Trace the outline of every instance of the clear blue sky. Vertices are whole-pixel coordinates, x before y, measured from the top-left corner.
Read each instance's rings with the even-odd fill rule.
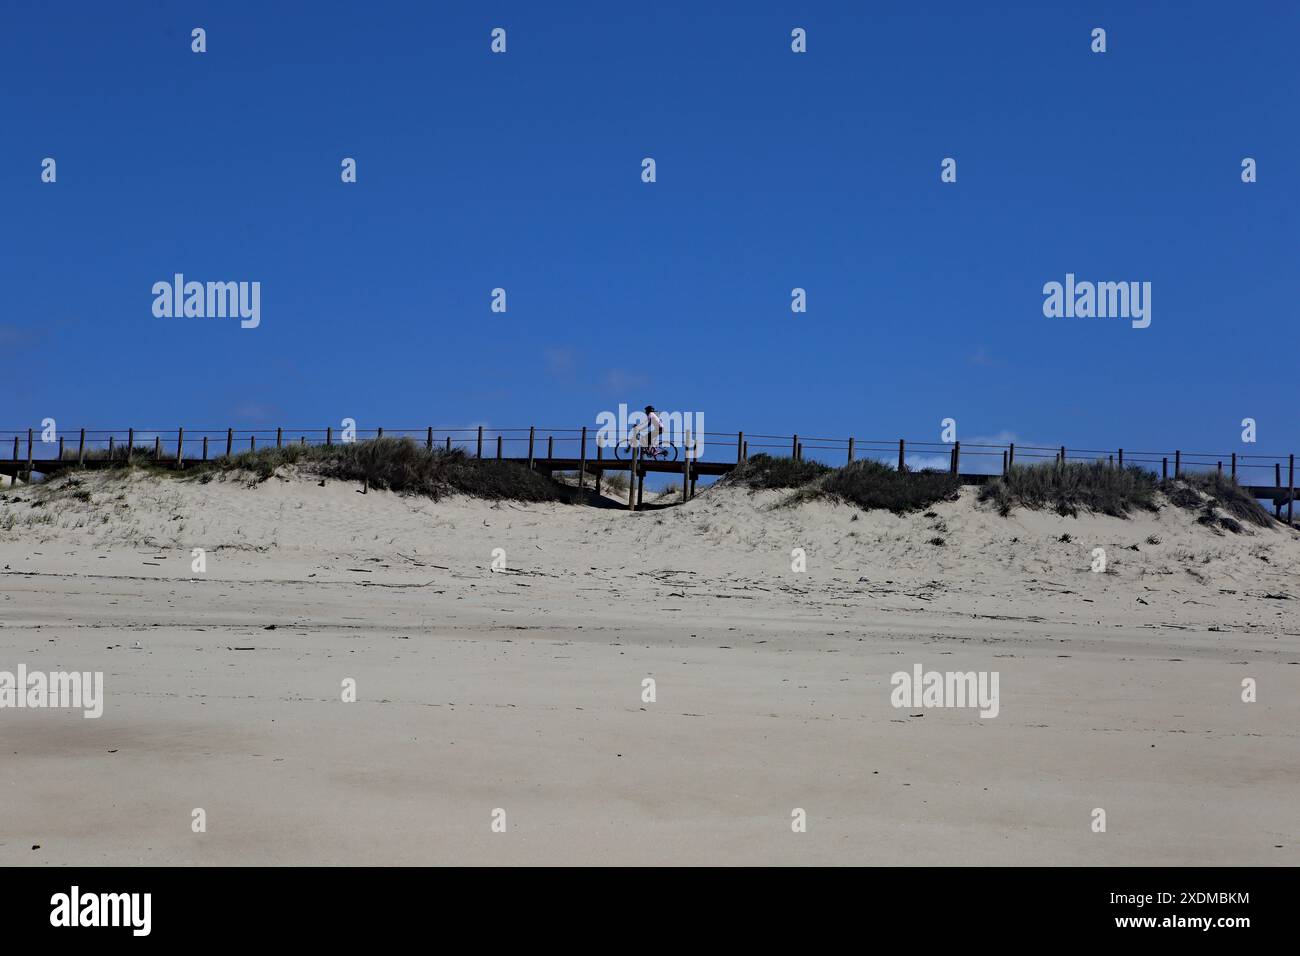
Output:
[[[709,430],[937,440],[941,418],[955,417],[963,441],[991,435],[1080,446],[1278,452],[1300,449],[1297,394],[1300,135],[1299,6],[1172,2],[396,3],[10,3],[0,12],[0,267],[6,299],[0,321],[0,426],[211,426],[412,426],[456,424],[579,426],[621,403],[703,413]],[[151,286],[178,271],[192,279],[261,281],[261,327],[244,331],[233,320],[155,319]],[[1043,317],[1041,286],[1070,272],[1082,279],[1151,281],[1153,323]],[[1259,420],[1259,446],[1240,445],[1240,420]],[[342,157],[357,158],[359,183],[340,183]],[[790,52],[791,28],[807,29],[809,53]],[[958,160],[958,183],[940,183],[942,158]],[[507,289],[509,312],[490,313],[490,291]],[[508,30],[508,53],[492,55],[489,32]],[[192,27],[207,29],[208,53],[190,52]],[[1108,30],[1108,53],[1089,51],[1094,26]],[[808,290],[808,313],[790,312],[794,286]],[[658,161],[658,183],[640,182],[644,156]],[[1258,160],[1258,183],[1240,182],[1245,156]],[[57,184],[39,181],[45,156],[57,159]]]

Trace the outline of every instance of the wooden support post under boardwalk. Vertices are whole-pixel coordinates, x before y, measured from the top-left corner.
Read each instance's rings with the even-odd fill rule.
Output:
[[[690,434],[688,430],[685,435],[685,444],[683,450],[683,471],[682,500],[684,504],[688,499],[689,488],[690,456]]]
[[[80,432],[78,455],[78,463],[79,467],[84,467],[85,437],[85,430],[83,427]]]
[[[529,434],[528,466],[531,471],[534,467],[535,455],[534,457],[535,437],[535,428],[530,425]]]
[[[901,474],[905,469],[905,440],[900,438],[899,442],[898,465],[897,469]]]
[[[854,438],[850,437],[848,441],[847,463],[852,463],[854,459]]]
[[[587,427],[583,426],[581,430],[580,464],[579,479],[579,490],[585,490],[585,485],[587,454]]]
[[[643,499],[645,476],[646,475],[643,469],[638,476],[638,479],[636,485],[636,493],[637,507],[640,508],[643,504]]]
[[[27,450],[26,479],[29,484],[32,480],[33,462],[33,429],[29,428],[27,438]]]
[[[597,467],[595,474],[595,493],[598,497],[601,492],[601,487],[603,479],[603,469]],[[600,443],[598,436],[596,446],[596,461],[599,462],[603,460],[603,448]]]
[[[639,443],[633,442],[631,448],[631,453],[629,475],[629,484],[628,511],[635,511],[635,503],[636,481],[635,481],[637,461],[637,454],[639,447]]]
[[[126,454],[126,460],[129,465],[132,461],[134,448],[134,433],[133,428],[128,428],[128,446]]]
[[[1289,477],[1288,500],[1288,524],[1293,523],[1293,512],[1295,492],[1295,479],[1294,454],[1289,455]]]
[[[481,425],[477,427],[477,444],[476,457],[482,460],[483,434],[483,428]]]

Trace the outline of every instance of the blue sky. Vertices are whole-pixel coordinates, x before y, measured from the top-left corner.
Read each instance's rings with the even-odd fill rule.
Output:
[[[1284,452],[1300,446],[1296,393],[1300,70],[1295,69],[1296,4],[1122,3],[243,3],[214,3],[7,3],[0,15],[0,268],[6,297],[0,320],[0,427],[59,426],[322,427],[352,416],[363,428],[461,424],[579,426],[621,403],[703,413],[712,430],[938,440],[941,418],[957,419],[959,439],[993,436],[1092,447]],[[245,330],[236,321],[153,317],[151,286],[179,271],[194,280],[262,282],[261,327]],[[1070,272],[1082,279],[1152,282],[1152,324],[1044,317],[1042,286]],[[1240,420],[1259,421],[1259,445],[1242,446]],[[342,157],[358,160],[358,183],[340,182]],[[508,53],[489,52],[492,28],[507,29]],[[790,312],[791,288],[807,289],[808,313]],[[190,52],[192,27],[207,29],[208,53]],[[508,313],[489,311],[492,288],[507,289]],[[790,52],[792,28],[807,29],[808,53]],[[940,183],[942,158],[957,159],[958,182]],[[1108,52],[1090,52],[1090,30],[1106,28]],[[1256,158],[1259,182],[1242,184],[1240,162]],[[57,159],[57,183],[39,180],[45,156]],[[658,182],[640,182],[645,156],[656,158]]]

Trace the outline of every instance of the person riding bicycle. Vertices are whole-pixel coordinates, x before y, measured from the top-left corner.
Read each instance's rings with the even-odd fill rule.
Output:
[[[645,410],[646,422],[647,444],[652,445],[658,445],[664,433],[664,426],[662,421],[652,405],[646,405]]]

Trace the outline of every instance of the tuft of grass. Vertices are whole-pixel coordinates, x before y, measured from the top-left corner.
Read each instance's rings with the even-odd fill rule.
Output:
[[[995,478],[980,488],[979,501],[992,503],[1001,515],[1007,516],[1016,505],[1035,510],[1049,508],[1064,516],[1077,517],[1080,511],[1094,512],[1122,518],[1135,510],[1154,511],[1158,509],[1156,498],[1159,483],[1154,475],[1136,466],[1119,469],[1100,462],[1056,464],[1048,463],[1011,467],[1006,474]]]
[[[940,501],[954,500],[960,492],[960,482],[947,472],[929,470],[900,472],[880,462],[872,460],[860,460],[830,471],[819,483],[818,490],[823,495],[852,503],[866,510],[880,509],[902,514],[929,508]]]
[[[1200,496],[1205,496],[1211,505],[1220,509],[1238,521],[1265,527],[1271,525],[1273,521],[1267,510],[1245,491],[1233,477],[1221,475],[1213,471],[1201,472],[1185,472],[1177,482],[1169,482],[1165,493],[1172,503],[1189,510],[1200,508],[1205,503]],[[1221,522],[1228,530],[1233,530],[1228,524]]]
[[[610,491],[621,494],[625,496],[630,488],[630,478],[627,472],[619,471],[613,471],[605,473],[603,481],[603,490]]]
[[[722,479],[719,484],[737,484],[756,489],[792,489],[801,488],[832,471],[831,467],[816,461],[798,460],[791,457],[775,457],[765,454],[757,454],[741,464]]]

